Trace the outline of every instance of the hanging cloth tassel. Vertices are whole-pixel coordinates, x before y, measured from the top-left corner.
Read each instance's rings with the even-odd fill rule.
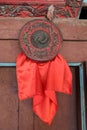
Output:
[[[22,53],[20,53],[17,58],[16,67],[17,76],[18,86],[18,93],[20,100],[23,100],[29,98],[33,98],[33,110],[40,119],[49,125],[50,125],[58,109],[58,106],[56,96],[56,92],[60,92],[68,94],[71,94],[72,92],[72,75],[70,69],[65,61],[59,53],[54,59],[47,62],[36,62],[32,60],[27,57]]]

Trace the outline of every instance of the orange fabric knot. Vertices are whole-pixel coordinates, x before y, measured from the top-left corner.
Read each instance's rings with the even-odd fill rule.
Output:
[[[20,53],[17,58],[16,67],[17,76],[18,84],[18,92],[20,100],[26,99],[29,98],[33,98],[33,109],[37,116],[38,114],[39,118],[45,122],[50,125],[57,111],[58,107],[57,100],[56,101],[56,96],[55,92],[62,92],[67,94],[71,94],[72,92],[72,75],[70,70],[65,60],[59,54],[52,60],[47,62],[41,63],[43,62],[37,62],[33,61],[25,56],[23,53]]]

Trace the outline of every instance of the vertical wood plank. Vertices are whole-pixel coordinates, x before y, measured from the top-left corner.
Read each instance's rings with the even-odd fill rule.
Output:
[[[18,101],[17,90],[16,77],[15,72],[15,68],[1,67],[0,68],[0,130],[18,130]]]
[[[22,101],[19,102],[19,130],[33,130],[33,117],[32,104],[32,100],[30,99]]]

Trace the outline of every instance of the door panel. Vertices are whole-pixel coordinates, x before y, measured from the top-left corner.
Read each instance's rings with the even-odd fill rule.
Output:
[[[72,67],[73,79],[73,94],[71,95],[66,95],[61,93],[57,93],[57,98],[59,106],[59,108],[57,113],[51,126],[49,126],[49,127],[42,122],[39,118],[34,115],[33,116],[32,107],[32,100],[28,99],[30,100],[22,101],[18,102],[18,107],[17,112],[19,113],[16,113],[18,118],[17,122],[18,122],[17,130],[21,130],[23,129],[30,130],[28,129],[34,130],[38,130],[36,129],[42,128],[42,130],[46,130],[50,129],[51,130],[58,129],[63,130],[65,127],[65,130],[70,130],[68,129],[75,130],[87,130],[85,129],[81,129],[81,124],[82,124],[81,120],[83,115],[83,111],[81,115],[80,106],[81,104],[79,102],[81,97],[82,101],[83,100],[80,92],[81,86],[79,82],[79,78],[76,67],[74,67],[73,69]],[[14,89],[16,93],[14,93],[17,98],[17,88],[15,88],[15,86],[14,81],[16,84],[16,79],[12,78],[12,74],[11,72],[11,76],[10,80],[13,79],[11,85],[14,86]],[[9,63],[2,63],[4,64],[0,64],[0,66],[12,66],[10,65],[15,66],[15,64]],[[72,66],[77,66],[79,65],[79,63],[75,63],[78,65],[74,65],[74,63],[69,64]],[[8,120],[10,117],[10,115],[7,119],[9,125],[10,120]],[[11,68],[12,67],[10,67],[10,71],[13,72]],[[15,109],[13,105],[12,104],[13,108],[12,108],[14,112],[14,108]],[[4,127],[2,125],[2,130],[4,130]],[[12,114],[10,110],[10,113],[12,116],[13,112]],[[16,125],[14,124],[16,127],[17,123],[16,122]],[[6,129],[7,129],[7,125],[5,128]],[[4,72],[5,69],[2,71],[3,72]],[[6,73],[3,73],[4,74],[6,75]],[[9,102],[11,103],[10,99]],[[6,68],[7,70],[8,68],[8,67]],[[3,92],[3,91],[4,90],[0,91]],[[18,99],[19,98],[15,99],[18,100]],[[83,106],[82,106],[83,108],[85,107]],[[5,80],[0,80],[3,81]],[[7,81],[6,84],[8,83]],[[82,91],[84,90],[83,88]],[[11,119],[13,120],[12,117]],[[77,78],[78,80],[76,80]],[[11,88],[10,89],[11,91]],[[83,110],[84,112],[84,109]]]
[[[34,125],[34,120],[33,115],[34,117],[32,107],[32,99],[27,99],[29,100],[20,101],[19,104],[19,129],[17,130],[34,130],[33,127],[34,127],[33,123]]]
[[[51,126],[48,126],[41,121],[37,116],[33,114],[32,107],[32,99],[21,101],[18,100],[17,88],[16,73],[15,68],[13,67],[8,67],[6,66],[10,66],[10,63],[15,63],[17,55],[21,52],[18,42],[18,38],[20,30],[24,24],[30,20],[29,18],[1,18],[0,21],[0,63],[4,63],[2,64],[9,63],[4,67],[0,67],[0,116],[0,130],[40,130],[38,129],[45,130],[86,130],[85,128],[81,128],[81,123],[82,123],[81,119],[83,119],[81,113],[80,107],[81,103],[80,96],[80,83],[78,79],[79,79],[78,67],[75,66],[71,68],[73,75],[73,92],[72,96],[70,95],[66,95],[61,93],[57,93],[57,98],[59,106],[59,108]],[[69,62],[80,62],[87,61],[87,21],[78,20],[72,19],[65,20],[56,19],[54,22],[60,29],[63,36],[63,42],[61,47],[60,52],[65,59]],[[87,71],[87,67],[85,66],[86,67],[86,71]],[[86,80],[87,76],[85,76]]]
[[[0,130],[18,130],[18,101],[17,90],[17,86],[16,79],[15,70],[14,68],[10,68],[0,67]]]

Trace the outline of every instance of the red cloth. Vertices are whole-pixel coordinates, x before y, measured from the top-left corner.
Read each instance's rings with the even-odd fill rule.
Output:
[[[33,98],[33,109],[35,113],[39,116],[39,118],[48,124],[51,124],[52,120],[56,113],[58,108],[57,99],[56,101],[56,96],[55,92],[62,92],[67,94],[71,94],[72,92],[72,75],[70,70],[66,62],[61,56],[62,55],[57,55],[53,60],[46,62],[42,63],[40,62],[36,62],[28,58],[22,53],[18,55],[17,59],[16,68],[18,84],[18,89],[19,97],[21,100],[29,98]]]

